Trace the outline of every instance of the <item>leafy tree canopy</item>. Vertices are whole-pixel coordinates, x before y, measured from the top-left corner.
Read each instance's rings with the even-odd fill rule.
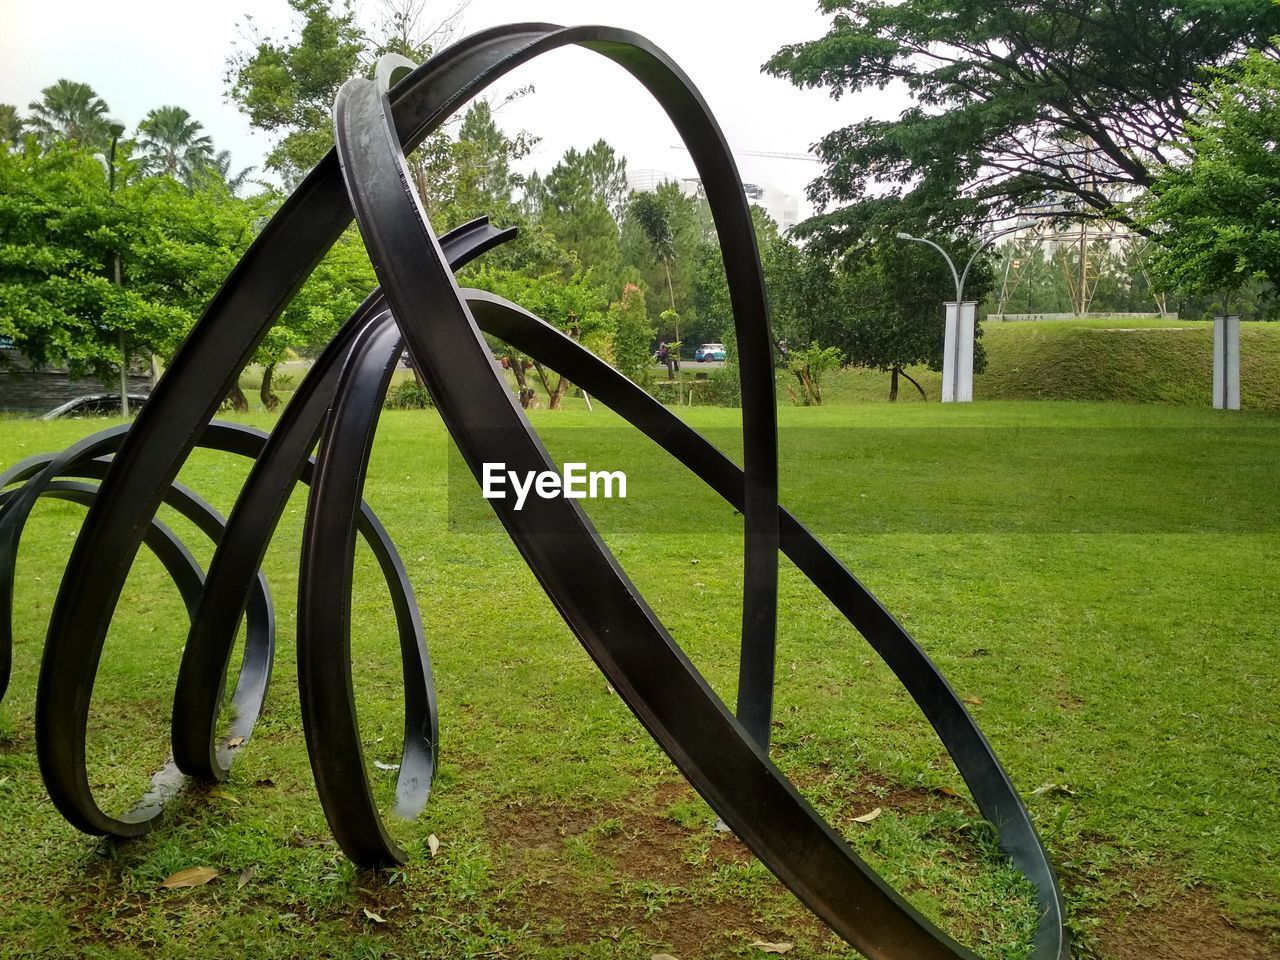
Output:
[[[847,247],[876,227],[893,226],[936,231],[979,222],[1044,202],[1064,204],[1081,214],[1127,218],[1114,202],[1135,187],[1149,186],[1194,107],[1196,86],[1220,71],[1237,68],[1249,47],[1265,47],[1280,30],[1280,7],[1269,0],[1026,0],[822,0],[821,9],[833,16],[831,30],[821,39],[783,47],[764,68],[803,87],[826,87],[834,96],[901,85],[915,102],[896,119],[866,119],[829,133],[816,147],[827,169],[810,187],[810,196],[820,208],[848,204],[803,224],[802,230],[832,249]]]
[[[176,106],[164,106],[150,110],[138,126],[135,149],[144,172],[164,174],[189,184],[199,171],[213,164],[215,156],[213,140],[202,132],[203,126],[184,109]]]
[[[350,0],[335,11],[327,0],[288,0],[300,23],[296,42],[257,36],[250,49],[237,51],[228,62],[226,78],[230,97],[249,118],[252,125],[276,137],[276,143],[266,159],[266,167],[279,173],[289,183],[297,183],[327,152],[333,145],[331,109],[340,85],[358,72],[366,43]]]
[[[235,201],[220,184],[193,193],[170,178],[124,178],[111,194],[99,161],[70,143],[56,143],[43,152],[31,141],[19,151],[0,151],[0,335],[8,337],[36,364],[66,364],[73,373],[105,376],[120,363],[119,341],[123,334],[130,354],[155,352],[164,358],[173,351],[250,241],[259,218],[267,213],[265,200]],[[114,285],[110,266],[117,251],[122,260],[123,286]],[[127,175],[135,166],[124,156],[119,161]]]
[[[88,84],[61,79],[42,91],[41,99],[29,104],[30,115],[25,124],[36,136],[42,146],[47,149],[60,142],[71,141],[88,150],[105,150],[109,144],[111,119],[107,116],[109,107]]]
[[[1190,295],[1230,294],[1263,280],[1280,291],[1280,62],[1255,50],[1245,60],[1239,77],[1220,77],[1204,88],[1201,95],[1202,109],[1187,125],[1189,163],[1169,166],[1155,181],[1149,198],[1139,206],[1139,215],[1158,235],[1160,247],[1153,260],[1154,272],[1168,288]]]

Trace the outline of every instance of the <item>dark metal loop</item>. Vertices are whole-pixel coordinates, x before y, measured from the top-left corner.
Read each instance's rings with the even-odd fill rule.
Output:
[[[26,460],[0,478],[9,483],[26,480],[24,487],[0,493],[0,521],[6,534],[0,542],[0,579],[12,586],[18,545],[32,506],[41,497],[52,496],[91,506],[99,488],[56,478],[71,476],[99,479],[107,473],[111,460],[109,454],[119,443],[124,430],[116,427],[84,439],[76,456],[39,455]],[[222,743],[240,744],[248,737],[263,705],[274,647],[274,613],[266,578],[260,572],[255,576],[249,599],[244,654],[234,697],[237,715]],[[145,541],[162,562],[181,594],[189,616],[195,615],[205,579],[198,563],[177,536],[162,521],[152,518]],[[159,816],[166,801],[181,789],[185,779],[170,760],[152,777],[152,787],[141,800],[116,818],[118,835],[130,836],[146,830]],[[216,544],[225,521],[214,508],[181,484],[174,483],[163,501],[187,519]],[[8,650],[12,641],[12,624],[9,615],[0,619],[3,647]],[[228,437],[217,423],[209,428],[215,443]]]
[[[781,550],[854,626],[897,677],[936,732],[970,790],[981,814],[997,827],[1001,849],[1035,886],[1043,917],[1036,933],[1036,956],[1057,957],[1062,953],[1061,931],[1065,922],[1065,909],[1048,854],[1037,835],[1029,813],[994,752],[959,697],[921,647],[867,589],[794,515],[780,505]],[[644,390],[559,330],[522,308],[486,291],[463,289],[463,294],[481,330],[506,342],[570,379],[664,449],[736,509],[743,508],[744,470]]]
[[[624,66],[655,96],[685,140],[705,187],[721,241],[739,348],[745,455],[742,471],[631,384],[554,336],[535,318],[492,298],[471,296],[480,321],[556,365],[655,438],[744,513],[744,594],[738,719],[721,703],[630,582],[575,500],[529,500],[521,511],[496,500],[498,517],[563,618],[630,708],[693,785],[768,867],[839,934],[871,958],[947,960],[974,955],[933,926],[859,859],[768,759],[774,663],[778,550],[783,549],[864,635],[900,678],[953,755],[981,810],[1000,830],[1003,849],[1035,883],[1042,913],[1034,944],[1035,960],[1064,960],[1068,954],[1060,894],[1029,816],[986,741],[925,654],[853,576],[777,503],[777,426],[771,348],[761,270],[745,195],[723,137],[698,93],[674,64],[643,38],[611,28],[519,24],[479,33],[443,51],[398,82],[387,96],[374,80],[349,81],[335,104],[337,148],[314,169],[255,240],[177,354],[107,470],[71,555],[51,619],[36,704],[36,739],[42,773],[54,804],[76,827],[91,832],[141,832],[99,810],[88,786],[83,748],[93,672],[129,567],[177,473],[238,373],[290,298],[355,214],[396,323],[453,439],[473,473],[498,460],[517,471],[538,472],[554,466],[493,362],[476,319],[453,279],[451,237],[436,240],[404,166],[404,155],[479,91],[524,62],[567,43],[586,46]],[[398,339],[376,291],[344,328],[288,407],[272,440],[256,444],[257,461],[217,550],[184,657],[174,715],[175,757],[184,769],[215,777],[226,773],[211,739],[233,634],[244,612],[248,586],[294,483],[308,477],[307,453],[320,435],[321,447],[307,518],[300,595],[300,680],[309,750],[324,810],[344,850],[361,865],[382,865],[400,858],[371,800],[351,695],[348,620],[353,528],[371,526],[401,626],[401,649],[409,704],[400,798],[412,809],[429,784],[438,737],[419,723],[424,710],[434,725],[430,672],[409,581],[384,531],[359,503],[364,472]],[[8,515],[28,494],[23,489],[0,514],[0,554],[12,536]],[[494,241],[492,228],[473,228],[468,235],[478,248]],[[389,63],[380,73],[383,88],[397,75]]]
[[[175,761],[189,775],[218,781],[227,775],[229,760],[215,745],[215,732],[224,683],[237,628],[248,597],[252,571],[258,569],[298,479],[309,484],[313,465],[307,455],[315,445],[336,394],[338,376],[359,332],[386,306],[380,292],[375,290],[346,322],[309,369],[259,453],[227,521],[227,527],[210,564],[201,608],[194,618],[180,669],[173,721]],[[404,655],[422,645],[420,624],[416,626],[417,608],[392,543],[370,509],[361,508],[360,531],[372,549],[389,583]],[[481,217],[448,233],[441,241],[455,270],[515,235],[514,229],[498,230]],[[414,689],[430,673],[429,664],[405,668],[405,687]]]

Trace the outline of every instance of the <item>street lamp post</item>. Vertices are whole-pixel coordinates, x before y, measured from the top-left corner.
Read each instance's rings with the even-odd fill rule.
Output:
[[[926,244],[939,252],[950,268],[955,286],[955,301],[944,303],[945,312],[942,402],[971,402],[973,393],[973,362],[976,325],[976,302],[964,300],[963,293],[968,274],[979,254],[997,239],[1032,225],[1031,221],[1024,221],[989,236],[979,245],[961,271],[957,271],[956,265],[946,250],[933,241],[903,232],[896,233],[897,239]]]
[[[128,388],[128,357],[125,333],[122,326],[119,335],[119,344],[121,356],[120,371],[120,399],[122,416],[127,419],[129,415]],[[117,122],[110,125],[111,141],[107,164],[109,194],[113,195],[115,187],[115,160],[118,142],[125,130],[124,125]],[[118,248],[113,253],[113,281],[118,288],[123,286],[121,258]]]

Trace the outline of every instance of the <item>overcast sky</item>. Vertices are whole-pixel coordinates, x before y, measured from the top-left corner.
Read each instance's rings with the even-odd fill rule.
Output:
[[[0,102],[17,104],[22,112],[42,88],[63,77],[88,82],[130,129],[154,106],[176,103],[202,122],[219,148],[231,150],[237,166],[259,165],[271,142],[224,99],[226,59],[243,36],[244,17],[250,11],[260,32],[278,37],[289,29],[291,12],[284,0],[233,0],[193,3],[182,0],[0,0]],[[900,98],[875,93],[833,101],[824,91],[804,91],[760,73],[760,65],[784,43],[816,38],[826,31],[827,19],[816,12],[816,0],[788,0],[768,4],[768,15],[732,12],[735,4],[661,0],[620,3],[603,0],[473,0],[462,15],[463,33],[511,21],[543,20],[565,24],[599,22],[635,30],[665,49],[699,86],[737,155],[744,179],[769,184],[799,196],[820,168],[817,163],[752,157],[743,151],[803,153],[826,132],[869,115],[894,115],[904,106]],[[682,177],[694,173],[668,120],[634,81],[618,67],[587,50],[569,49],[546,55],[516,72],[507,87],[532,83],[536,92],[502,109],[498,119],[506,130],[528,129],[542,139],[528,166],[547,171],[568,146],[585,147],[602,136],[627,158],[630,169],[654,168]],[[363,21],[376,19],[379,0],[360,0]],[[437,6],[441,17],[456,5],[446,0]]]

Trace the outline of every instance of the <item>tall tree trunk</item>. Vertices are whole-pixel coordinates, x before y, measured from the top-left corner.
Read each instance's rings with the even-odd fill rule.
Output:
[[[549,401],[553,399],[554,392],[547,377],[545,369],[541,364],[535,361],[533,366],[544,389],[547,394]]]
[[[895,366],[891,368],[891,382],[889,396],[889,401],[894,402],[897,400],[899,387],[899,376],[902,372],[900,367]]]
[[[681,343],[678,322],[678,313],[676,307],[669,261],[664,259],[663,264],[668,285],[669,297],[672,312],[677,318],[675,322],[675,333],[676,347],[673,359],[675,372],[680,370],[679,344]],[[683,386],[683,378],[682,373],[677,383],[678,403],[683,404],[684,395]],[[669,360],[669,380],[672,375]]]
[[[550,398],[550,409],[561,409],[562,400],[570,384],[567,378],[561,375],[557,384],[555,391]]]
[[[517,384],[518,395],[522,408],[529,409],[534,405],[536,398],[536,392],[527,382],[523,358],[513,353],[509,353],[506,357],[509,369],[512,371]]]
[[[249,405],[246,397],[237,380],[233,385],[228,394],[227,398],[231,404],[232,408],[235,412],[243,413],[248,411]]]
[[[269,411],[273,411],[280,405],[280,399],[272,392],[272,380],[276,364],[269,364],[264,367],[259,394],[263,406]]]

